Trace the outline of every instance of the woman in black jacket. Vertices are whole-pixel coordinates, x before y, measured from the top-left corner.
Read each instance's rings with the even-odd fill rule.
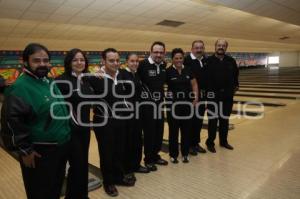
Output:
[[[124,84],[127,95],[133,95],[127,99],[134,107],[132,111],[134,116],[126,121],[126,138],[125,145],[126,153],[124,157],[124,168],[126,177],[136,180],[134,173],[148,173],[150,172],[147,167],[145,167],[140,164],[142,159],[143,142],[142,133],[142,128],[140,119],[141,115],[137,109],[137,105],[142,101],[141,96],[144,89],[141,81],[139,76],[137,72],[139,61],[138,55],[134,53],[129,53],[126,58],[126,68],[119,70],[120,74],[127,83]]]
[[[56,79],[58,85],[67,102],[69,102],[70,111],[72,119],[71,132],[71,150],[69,160],[70,167],[68,171],[68,175],[66,193],[66,199],[88,199],[88,157],[90,138],[90,128],[88,125],[90,122],[90,111],[91,105],[85,105],[78,109],[78,108],[82,102],[86,102],[91,99],[82,95],[92,95],[94,92],[88,81],[89,76],[84,76],[84,74],[88,73],[88,61],[83,51],[79,49],[72,49],[67,54],[64,61],[65,72]]]

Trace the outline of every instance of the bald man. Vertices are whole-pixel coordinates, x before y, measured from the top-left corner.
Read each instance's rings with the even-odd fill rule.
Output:
[[[216,153],[214,141],[216,137],[217,127],[219,121],[219,138],[220,146],[233,151],[233,147],[227,142],[228,134],[229,118],[232,111],[233,102],[233,98],[235,93],[238,89],[239,85],[238,79],[239,71],[235,59],[226,54],[228,46],[228,42],[223,39],[218,39],[215,43],[215,53],[209,57],[207,62],[209,70],[208,74],[209,78],[209,88],[209,92],[207,96],[208,100],[208,106],[207,104],[208,112],[208,117],[209,121],[208,126],[208,138],[206,141],[207,148],[211,153]]]

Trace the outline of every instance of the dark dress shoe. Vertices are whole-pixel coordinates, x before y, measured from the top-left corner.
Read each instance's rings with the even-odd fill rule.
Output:
[[[228,144],[220,144],[220,146],[230,150],[233,150],[234,149],[231,145],[227,143]]]
[[[150,172],[147,167],[140,166],[136,171],[136,173],[149,173]]]
[[[145,164],[146,168],[150,171],[157,171],[157,167],[153,164]]]
[[[118,196],[118,191],[114,185],[105,185],[104,183],[103,187],[104,185],[104,189],[107,194],[112,197],[114,197]]]
[[[161,158],[159,159],[155,162],[155,164],[160,165],[164,165],[164,166],[168,165],[168,162],[165,160]]]
[[[187,156],[183,156],[182,162],[185,163],[189,163],[189,157]]]
[[[136,177],[135,177],[134,173],[129,173],[131,174],[128,174],[124,177],[129,180],[136,181]]]
[[[179,163],[178,162],[177,158],[175,158],[171,157],[170,159],[171,163],[175,164]]]
[[[124,177],[124,178],[116,183],[116,185],[130,187],[135,185],[135,180]]]
[[[206,153],[206,150],[199,145],[197,145],[196,147],[195,145],[195,150],[199,153]]]
[[[189,151],[189,154],[193,156],[197,156],[198,154],[198,153],[195,147],[191,147]]]
[[[216,153],[216,150],[214,146],[207,146],[208,151],[210,151],[212,153]]]

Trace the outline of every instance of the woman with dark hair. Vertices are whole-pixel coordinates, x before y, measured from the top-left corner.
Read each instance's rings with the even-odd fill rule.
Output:
[[[137,110],[136,112],[137,103],[141,102],[141,97],[143,89],[142,83],[138,74],[137,75],[137,70],[139,63],[139,59],[137,54],[133,53],[129,53],[126,57],[126,65],[125,69],[119,69],[120,75],[125,80],[131,84],[124,84],[126,89],[126,94],[128,95],[132,94],[128,101],[133,104],[134,110],[132,110],[134,116],[126,121],[126,134],[125,147],[126,153],[124,157],[124,170],[127,177],[136,180],[134,173],[149,173],[150,171],[145,167],[140,164],[142,159],[142,150],[143,146],[142,129],[140,118],[141,114]]]
[[[177,157],[179,156],[178,144],[179,128],[181,133],[181,152],[183,159],[181,160],[185,163],[189,162],[188,154],[189,152],[189,144],[190,134],[189,134],[191,123],[192,114],[194,109],[193,105],[195,105],[198,100],[198,86],[196,80],[192,75],[191,71],[189,67],[183,65],[184,57],[184,51],[180,48],[174,48],[171,53],[172,61],[172,65],[166,70],[167,78],[168,91],[167,100],[172,104],[169,111],[167,113],[167,119],[169,126],[169,148],[170,158],[172,163],[178,163]]]
[[[72,118],[71,133],[71,149],[70,156],[68,160],[70,166],[68,172],[66,195],[66,199],[88,199],[88,157],[90,138],[90,127],[88,126],[90,122],[90,111],[91,105],[85,105],[80,107],[80,103],[89,101],[90,99],[82,95],[93,95],[93,90],[90,85],[88,80],[89,76],[84,76],[85,73],[88,73],[88,61],[84,52],[79,49],[72,49],[67,54],[64,61],[65,72],[55,80],[65,98],[65,100],[72,105],[70,112]]]
[[[1,116],[1,135],[3,139],[5,147],[9,150],[15,152],[19,155],[22,174],[25,187],[26,193],[28,199],[59,199],[62,185],[65,174],[65,169],[69,147],[70,134],[69,115],[60,91],[52,79],[47,77],[50,67],[50,54],[46,47],[40,44],[32,43],[27,46],[23,52],[24,72],[5,92],[5,99],[2,107]]]

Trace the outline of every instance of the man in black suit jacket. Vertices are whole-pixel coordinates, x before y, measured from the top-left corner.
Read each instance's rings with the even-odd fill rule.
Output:
[[[239,71],[235,59],[228,55],[226,55],[226,51],[228,46],[228,42],[223,39],[218,39],[215,44],[215,53],[208,58],[208,63],[209,69],[208,73],[209,83],[209,93],[212,93],[208,97],[209,103],[207,107],[208,109],[209,124],[208,127],[208,138],[206,142],[207,147],[210,152],[215,153],[214,141],[216,137],[217,127],[218,122],[219,124],[219,138],[220,146],[233,151],[233,147],[229,144],[227,139],[228,135],[229,118],[232,111],[233,103],[233,98],[235,93],[239,87],[239,83],[238,79]]]

